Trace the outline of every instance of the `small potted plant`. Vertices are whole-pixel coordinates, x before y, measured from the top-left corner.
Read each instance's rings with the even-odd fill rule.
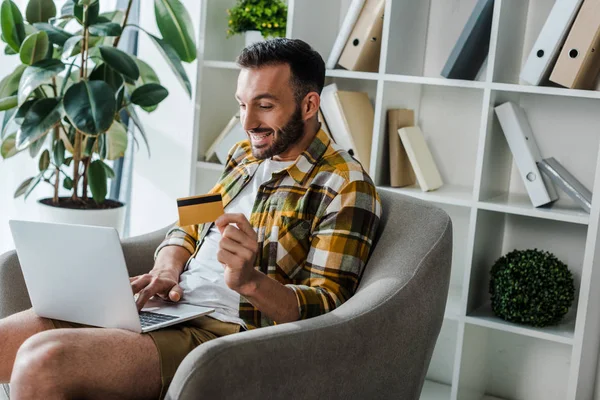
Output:
[[[543,327],[558,324],[567,313],[573,302],[575,290],[572,273],[564,263],[551,253],[534,249],[527,250],[514,250],[498,259],[491,268],[491,277],[489,285],[489,292],[491,296],[491,304],[494,314],[507,321],[538,327]]]
[[[272,37],[285,37],[286,33],[287,11],[287,5],[280,0],[238,0],[237,4],[233,7],[227,10],[228,18],[228,25],[227,36],[230,37],[236,34],[244,34],[246,45]]]
[[[108,181],[115,174],[106,161],[122,157],[128,145],[128,130],[123,121],[126,115],[137,126],[141,139],[149,146],[137,107],[151,113],[168,95],[168,90],[161,85],[158,77],[149,64],[131,54],[117,48],[124,29],[144,29],[127,23],[133,0],[129,1],[126,9],[100,13],[99,0],[67,0],[59,14],[53,1],[29,0],[24,17],[13,1],[3,0],[0,7],[2,39],[5,44],[4,53],[19,58],[21,63],[12,73],[0,80],[0,111],[4,111],[4,117],[0,124],[0,154],[4,160],[26,150],[37,162],[39,173],[21,183],[14,193],[15,198],[22,196],[26,199],[41,182],[53,185],[53,198],[39,199],[41,220],[60,222],[113,226],[121,232],[125,215],[123,203],[106,198]],[[156,45],[187,92],[191,97],[191,85],[181,63],[196,60],[196,48],[193,29],[188,12],[179,0],[155,0],[155,18],[162,37],[147,33]],[[58,197],[61,186],[72,193],[67,197]]]

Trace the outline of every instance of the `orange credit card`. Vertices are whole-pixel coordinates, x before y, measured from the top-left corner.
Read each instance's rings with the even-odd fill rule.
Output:
[[[177,199],[178,212],[179,216],[179,224],[182,226],[201,224],[215,221],[220,215],[224,214],[224,209],[221,194],[206,194],[208,195],[203,195],[180,198]]]

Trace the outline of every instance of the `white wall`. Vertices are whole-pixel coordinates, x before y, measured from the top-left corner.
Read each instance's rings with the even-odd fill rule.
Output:
[[[139,33],[138,57],[150,64],[159,76],[162,85],[169,89],[169,95],[151,115],[141,110],[139,114],[147,134],[151,152],[150,158],[145,147],[141,142],[139,150],[135,152],[130,207],[130,220],[129,235],[133,236],[165,227],[177,220],[176,198],[190,195],[190,188],[193,148],[194,111],[197,62],[183,64],[192,85],[192,99],[190,99],[148,36],[143,32]],[[156,26],[153,7],[140,7],[140,25],[157,36],[161,36]],[[197,0],[183,0],[194,24],[194,30],[198,41],[201,2]]]

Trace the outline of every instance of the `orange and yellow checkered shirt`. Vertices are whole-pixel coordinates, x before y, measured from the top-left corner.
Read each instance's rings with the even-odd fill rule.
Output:
[[[273,178],[260,187],[249,221],[258,235],[259,252],[255,262],[256,269],[294,290],[296,294],[301,320],[329,312],[347,301],[355,292],[369,256],[381,215],[381,203],[374,184],[361,165],[339,146],[332,142],[324,131],[320,130],[308,148],[289,166],[273,174]],[[252,157],[250,141],[246,140],[236,144],[230,151],[223,174],[209,193],[221,193],[225,208],[248,183],[262,161]],[[174,225],[156,250],[155,256],[163,246],[178,245],[185,247],[194,257],[212,223],[189,226]],[[276,324],[241,295],[239,313],[250,329]]]

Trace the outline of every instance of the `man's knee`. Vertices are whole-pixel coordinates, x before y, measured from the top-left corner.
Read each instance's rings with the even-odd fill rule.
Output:
[[[11,383],[15,380],[26,380],[32,377],[38,381],[46,378],[51,379],[60,373],[61,365],[64,365],[67,348],[63,341],[58,339],[54,331],[45,331],[36,334],[26,339],[17,352],[11,379]]]

